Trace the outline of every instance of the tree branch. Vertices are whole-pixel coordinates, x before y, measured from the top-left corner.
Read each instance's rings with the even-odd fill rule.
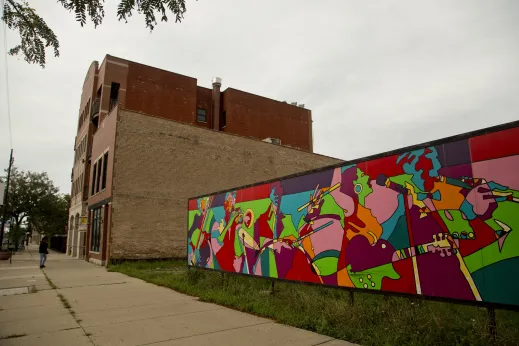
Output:
[[[17,7],[18,4],[11,0],[6,0],[15,10],[18,14],[23,20],[28,28],[32,31],[35,36],[39,36],[38,35],[34,29],[33,24],[27,19],[23,13],[21,13]]]
[[[46,47],[52,46],[54,50],[54,55],[59,57],[59,42],[54,32],[50,29],[42,18],[36,14],[35,10],[31,8],[25,0],[18,2],[15,0],[6,0],[4,7],[4,13],[2,18],[9,29],[18,29],[20,36],[22,42],[8,51],[9,55],[23,54],[26,61],[30,63],[38,63],[41,67],[45,67],[45,62],[46,56],[45,51]]]

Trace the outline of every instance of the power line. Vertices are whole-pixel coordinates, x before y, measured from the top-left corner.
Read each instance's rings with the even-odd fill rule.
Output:
[[[7,110],[8,124],[10,144],[10,149],[13,149],[12,134],[11,122],[10,109],[10,101],[9,88],[8,65],[8,57],[7,50],[8,52],[7,43],[7,37],[6,33],[7,29],[7,26],[5,21],[3,21],[3,34],[4,42],[5,64],[5,72],[6,84]],[[4,6],[5,0],[1,0],[1,7],[3,11],[5,8]]]

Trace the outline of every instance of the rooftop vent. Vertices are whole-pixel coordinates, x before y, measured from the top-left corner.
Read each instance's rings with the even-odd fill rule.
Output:
[[[285,99],[284,101],[281,102],[285,104],[291,104],[289,105],[295,106],[301,108],[305,108],[305,104],[298,104],[298,102],[292,102],[288,103]]]
[[[270,137],[265,139],[262,141],[267,142],[272,144],[281,145],[281,140],[277,138],[270,138]]]
[[[222,78],[218,77],[214,77],[212,80],[212,84],[215,85],[215,84],[221,86],[222,84]]]

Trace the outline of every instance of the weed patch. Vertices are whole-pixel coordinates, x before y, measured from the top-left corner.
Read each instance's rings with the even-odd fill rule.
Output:
[[[11,339],[18,338],[26,336],[26,334],[11,334],[13,335],[4,336],[6,337],[1,337],[0,340]]]
[[[61,301],[63,305],[66,309],[71,309],[71,307],[68,301],[62,294],[58,294],[58,296]]]
[[[57,289],[57,286],[52,282],[48,276],[44,273],[46,279],[52,289]]]

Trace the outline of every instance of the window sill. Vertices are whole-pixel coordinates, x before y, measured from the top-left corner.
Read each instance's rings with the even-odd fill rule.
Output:
[[[96,194],[90,195],[90,197],[88,198],[94,197],[100,194],[101,193],[105,192],[106,190],[106,188],[101,190],[100,191],[95,193]]]

